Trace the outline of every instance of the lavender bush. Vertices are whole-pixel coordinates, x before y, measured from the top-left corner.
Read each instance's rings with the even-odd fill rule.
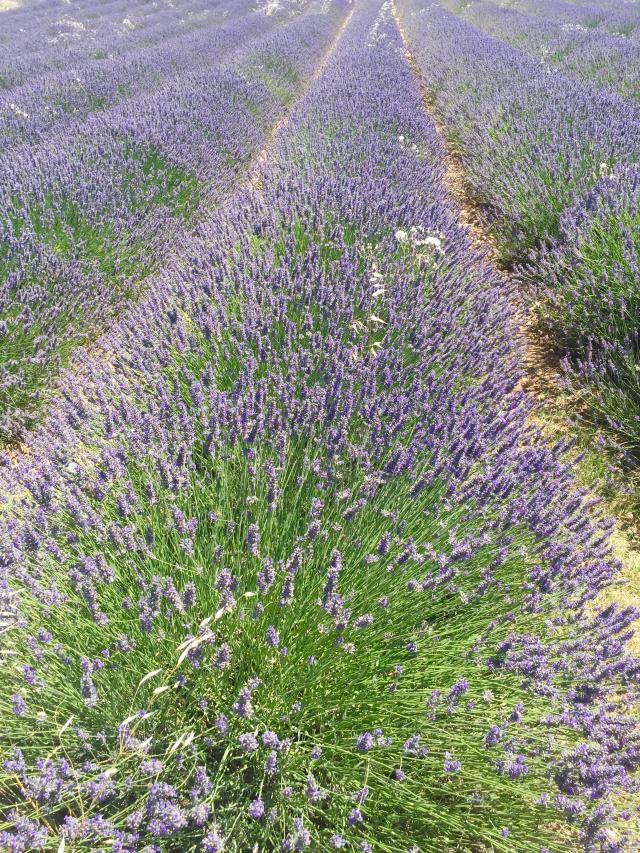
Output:
[[[10,850],[109,849],[119,851],[376,850],[629,851],[639,835],[629,799],[637,789],[638,723],[630,708],[637,699],[638,664],[623,650],[636,614],[631,608],[597,609],[596,596],[619,571],[607,545],[609,525],[572,480],[566,443],[550,449],[526,422],[528,405],[518,388],[520,347],[512,326],[510,301],[482,254],[472,248],[443,187],[443,149],[425,113],[388,3],[360,0],[326,68],[296,108],[257,180],[204,220],[150,280],[144,299],[100,340],[101,358],[87,354],[74,369],[75,390],[54,400],[47,420],[28,437],[25,457],[2,460],[3,715],[0,843]]]

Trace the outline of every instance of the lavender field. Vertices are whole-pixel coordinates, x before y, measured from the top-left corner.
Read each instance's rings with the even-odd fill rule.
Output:
[[[0,850],[112,853],[241,853],[344,850],[381,853],[623,853],[640,849],[640,658],[633,563],[616,546],[620,522],[581,471],[580,430],[588,426],[621,449],[631,484],[640,448],[640,3],[600,0],[0,0]],[[571,417],[560,437],[551,437],[538,399],[527,392],[531,325],[543,339]]]

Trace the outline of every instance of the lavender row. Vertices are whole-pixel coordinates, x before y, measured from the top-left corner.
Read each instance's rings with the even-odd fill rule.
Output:
[[[143,47],[152,48],[180,34],[192,33],[200,28],[222,23],[236,4],[206,0],[188,0],[177,8],[166,2],[156,4],[132,3],[121,0],[101,4],[78,2],[70,9],[67,3],[44,0],[2,13],[3,28],[0,32],[0,90],[14,88],[51,72],[80,67],[85,63],[115,55],[123,58]]]
[[[633,312],[637,297],[637,195],[632,177],[640,154],[640,109],[610,92],[598,91],[561,74],[547,75],[536,61],[502,42],[488,36],[448,12],[409,0],[402,5],[405,25],[417,59],[464,166],[471,190],[507,264],[522,264],[520,272],[543,322],[551,328],[565,357],[565,375],[572,388],[584,398],[586,416],[612,426],[632,450],[640,449],[640,421],[637,416],[638,346]]]
[[[0,95],[0,120],[3,137],[14,145],[21,142],[34,143],[46,140],[51,130],[80,128],[90,114],[104,112],[159,90],[186,69],[202,72],[222,64],[232,49],[240,50],[249,39],[266,34],[277,19],[251,13],[248,2],[235,10],[236,17],[219,21],[187,33],[164,39],[160,45],[150,46],[143,42],[140,48],[123,56],[115,52],[105,52],[105,56],[48,73]],[[12,146],[7,146],[2,153],[6,156]],[[176,20],[170,22],[176,28]]]
[[[210,4],[160,8],[155,17],[157,33],[152,36],[147,27],[135,26],[130,32],[126,50],[104,37],[96,42],[100,30],[92,29],[91,47],[75,56],[67,56],[56,40],[42,51],[42,61],[49,70],[44,74],[33,74],[34,57],[20,51],[20,42],[9,26],[6,37],[12,39],[6,61],[13,73],[23,60],[31,73],[22,85],[11,87],[5,93],[0,85],[0,121],[3,135],[12,142],[41,140],[52,127],[79,125],[92,113],[106,110],[137,97],[157,91],[173,77],[186,71],[203,70],[232,61],[228,54],[234,49],[239,50],[247,40],[258,35],[264,37],[270,29],[299,15],[308,3],[291,3],[266,13],[249,0],[242,0],[229,6]],[[25,48],[39,41],[39,29],[30,13],[28,30],[29,41]],[[85,30],[91,23],[75,7],[76,23]],[[109,20],[102,6],[102,17]],[[124,14],[122,9],[111,14]]]
[[[638,13],[635,2],[620,3],[615,0],[600,0],[596,3],[590,2],[568,2],[564,0],[515,0],[508,5],[516,10],[528,14],[553,20],[569,27],[600,30],[615,35],[625,35],[631,37],[637,36]]]
[[[593,600],[618,574],[607,544],[609,525],[574,484],[564,444],[549,449],[526,422],[527,403],[518,389],[520,349],[503,285],[461,227],[443,185],[444,153],[406,60],[389,3],[361,0],[321,76],[293,113],[258,181],[204,221],[151,283],[146,298],[99,342],[108,359],[88,356],[19,461],[7,457],[2,474],[3,713],[0,842],[10,850],[111,849],[118,851],[322,850],[437,851],[450,847],[499,851],[631,850],[639,827],[625,800],[637,788],[638,722],[628,708],[637,700],[637,663],[623,652],[635,615],[631,608],[596,610]]]
[[[521,14],[556,25],[564,26],[568,31],[572,30],[578,34],[587,31],[633,38],[637,34],[638,18],[637,6],[635,2],[619,3],[614,0],[600,0],[596,3],[590,2],[573,2],[565,0],[493,0],[493,5],[507,11],[511,10],[517,14]],[[477,3],[485,0],[472,0],[471,4],[463,0],[443,0],[442,5],[454,13],[463,15]]]
[[[175,234],[202,209],[219,201],[235,184],[296,92],[313,72],[343,16],[337,4],[324,10],[312,3],[304,14],[256,36],[251,15],[243,19],[249,38],[217,69],[214,42],[211,67],[181,73],[156,92],[106,112],[91,114],[81,123],[58,133],[46,133],[41,144],[12,147],[0,161],[0,274],[0,320],[4,343],[0,366],[0,432],[5,439],[21,435],[39,413],[48,382],[67,361],[74,344],[91,339],[121,308],[124,299],[137,295],[144,280]]]
[[[563,11],[566,4],[549,2],[534,11],[526,12],[488,0],[476,0],[463,6],[458,13],[461,18],[494,38],[507,43],[537,60],[546,72],[568,74],[588,84],[615,89],[624,97],[637,102],[640,98],[640,76],[638,70],[640,55],[640,14],[622,7],[621,13],[613,19],[602,15],[595,17],[584,8],[578,19],[581,23],[563,21]],[[459,4],[446,2],[444,6],[454,11]]]

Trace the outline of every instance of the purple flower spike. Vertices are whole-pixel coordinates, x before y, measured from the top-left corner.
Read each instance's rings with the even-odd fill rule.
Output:
[[[252,819],[257,820],[261,819],[265,813],[265,805],[262,799],[258,798],[253,800],[250,804],[247,811],[248,814]]]

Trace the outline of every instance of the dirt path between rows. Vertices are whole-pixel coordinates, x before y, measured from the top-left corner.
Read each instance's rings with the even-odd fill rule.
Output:
[[[433,96],[412,53],[410,43],[395,2],[392,2],[392,13],[402,40],[406,60],[413,72],[418,85],[424,109],[431,119],[446,152],[445,173],[446,188],[456,204],[460,221],[468,229],[472,245],[484,251],[496,274],[510,291],[514,289],[511,274],[500,265],[498,247],[482,224],[478,207],[474,202],[459,154],[448,142],[445,126],[438,116]],[[536,404],[531,421],[548,435],[548,416],[553,415],[556,429],[561,423],[566,435],[571,429],[562,417],[567,414],[560,383],[559,360],[551,341],[539,328],[524,304],[514,305],[514,317],[523,343],[522,364],[522,375],[519,386]],[[623,565],[622,578],[626,585],[622,588],[614,586],[602,593],[597,603],[604,606],[612,601],[640,608],[640,550],[636,533],[631,537],[619,518],[615,518],[615,525],[610,538],[611,551]],[[630,652],[640,655],[640,624],[636,634],[629,643]],[[611,508],[607,507],[608,515],[615,516]]]

